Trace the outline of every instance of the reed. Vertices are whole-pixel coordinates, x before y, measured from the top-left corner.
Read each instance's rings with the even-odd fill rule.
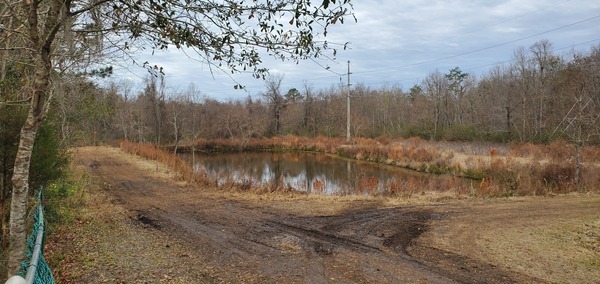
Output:
[[[179,179],[196,184],[203,185],[207,185],[211,184],[212,180],[203,170],[195,170],[192,165],[178,157],[178,156],[166,151],[149,144],[144,144],[127,141],[121,141],[119,144],[120,149],[125,152],[133,154],[149,160],[153,160],[161,163],[167,166],[176,174]]]
[[[195,149],[209,152],[266,150],[275,151],[309,151],[327,153],[347,158],[368,161],[401,167],[432,174],[447,174],[453,177],[464,177],[472,180],[470,187],[460,186],[451,179],[441,182],[414,179],[410,181],[389,183],[384,191],[394,195],[408,196],[425,190],[432,191],[452,190],[467,194],[486,197],[497,196],[543,195],[577,191],[596,192],[600,191],[600,147],[585,146],[580,153],[583,160],[579,184],[575,184],[575,148],[564,141],[556,141],[546,145],[526,143],[518,144],[505,144],[482,142],[463,142],[429,141],[417,137],[405,139],[401,138],[380,137],[375,139],[365,138],[356,138],[349,144],[343,138],[322,137],[311,138],[288,135],[271,138],[231,139],[198,140],[194,142]],[[150,158],[162,155],[144,145],[130,145],[131,151]],[[168,157],[161,157],[185,175],[189,175],[184,167]],[[367,191],[371,191],[375,182],[367,179],[359,182]],[[278,190],[289,190],[292,186],[275,183]],[[321,191],[321,184],[317,182],[312,186],[314,191]],[[188,145],[182,149],[190,151],[192,146]],[[249,189],[248,183],[241,188]],[[269,191],[275,190],[271,184]]]

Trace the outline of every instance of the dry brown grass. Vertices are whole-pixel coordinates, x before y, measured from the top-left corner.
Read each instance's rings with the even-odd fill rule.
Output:
[[[468,190],[460,189],[461,193],[483,196],[545,195],[580,191],[587,192],[600,190],[600,179],[597,174],[600,167],[600,147],[585,147],[582,152],[583,167],[579,184],[574,183],[575,164],[574,160],[575,148],[564,141],[556,141],[548,145],[528,144],[504,144],[477,142],[462,142],[428,141],[418,138],[400,139],[385,137],[375,139],[363,138],[355,138],[351,144],[340,138],[319,137],[310,138],[287,135],[287,136],[270,138],[255,138],[243,141],[233,139],[197,140],[194,149],[206,151],[272,150],[279,151],[295,150],[321,152],[348,158],[386,164],[410,169],[421,172],[471,178],[473,186]],[[440,186],[447,189],[457,188],[450,179],[442,184],[415,180],[390,184],[388,190],[392,195],[409,196],[428,190],[439,191]],[[157,157],[165,160],[176,168],[186,168],[170,158],[163,158],[152,150],[148,155],[149,158]],[[260,192],[286,191],[286,187],[278,188],[267,188],[263,187]],[[367,189],[372,188],[373,181],[359,181]],[[257,185],[250,181],[241,187],[248,189]],[[227,186],[240,186],[230,182]],[[182,150],[192,150],[189,145]],[[184,170],[179,170],[186,175],[190,175]]]
[[[151,160],[157,161],[169,167],[176,175],[179,179],[196,184],[205,185],[211,183],[211,178],[203,171],[194,169],[192,165],[178,157],[178,156],[149,144],[143,144],[126,141],[120,141],[120,149],[125,152],[133,154]]]

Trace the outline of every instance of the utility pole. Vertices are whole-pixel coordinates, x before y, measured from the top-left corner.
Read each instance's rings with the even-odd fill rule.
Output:
[[[347,114],[346,141],[349,142],[351,141],[350,128],[350,85],[351,87],[350,80],[350,61],[348,61],[347,83]]]

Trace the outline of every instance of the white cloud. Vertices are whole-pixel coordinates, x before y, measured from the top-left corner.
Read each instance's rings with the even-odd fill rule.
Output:
[[[598,30],[600,18],[564,28],[560,28],[588,18],[600,15],[600,1],[584,0],[553,0],[547,1],[525,0],[480,0],[476,1],[456,0],[447,1],[443,0],[380,0],[375,1],[354,1],[357,23],[348,20],[344,25],[330,27],[327,41],[341,43],[350,42],[350,50],[338,50],[337,62],[317,60],[318,64],[311,61],[296,63],[279,61],[268,57],[264,58],[264,66],[270,68],[272,72],[285,74],[284,88],[301,87],[305,81],[317,88],[326,88],[339,83],[339,74],[346,73],[346,61],[351,60],[352,80],[372,86],[400,84],[409,87],[430,72],[437,69],[443,72],[458,65],[464,70],[508,60],[517,46],[527,47],[540,40],[547,39],[557,48],[567,47],[579,43],[594,40],[591,44],[600,45]],[[264,90],[264,83],[246,74],[232,75],[238,82],[248,87],[248,92],[232,90],[234,83],[228,75],[216,71],[212,76],[207,65],[193,60],[174,50],[166,53],[157,53],[153,56],[146,56],[145,60],[165,66],[168,84],[187,86],[192,81],[208,96],[222,99],[229,98],[244,98]],[[581,50],[589,49],[589,44],[575,47]],[[482,72],[485,68],[473,69],[473,73]],[[330,71],[324,70],[320,65],[331,67]]]

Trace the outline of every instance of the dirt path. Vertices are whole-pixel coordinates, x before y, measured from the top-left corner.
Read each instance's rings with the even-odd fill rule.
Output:
[[[114,258],[114,264],[95,268],[91,274],[81,273],[79,280],[89,280],[102,272],[107,283],[118,278],[124,283],[143,282],[201,283],[210,282],[328,283],[524,283],[556,282],[594,283],[600,276],[600,196],[577,196],[550,198],[528,198],[509,200],[462,200],[423,204],[402,204],[396,200],[369,198],[337,198],[306,196],[275,196],[223,193],[187,186],[169,177],[164,168],[109,148],[90,147],[77,149],[73,155],[81,169],[89,174],[106,200],[122,216],[111,221],[127,228],[132,233],[116,239],[96,240],[107,242],[122,255],[132,255],[138,249],[147,250],[142,258]],[[168,264],[169,268],[164,277],[157,277],[155,272]],[[129,270],[136,270],[135,281],[126,281]],[[135,245],[137,234],[143,244]],[[97,259],[104,259],[101,251]]]

